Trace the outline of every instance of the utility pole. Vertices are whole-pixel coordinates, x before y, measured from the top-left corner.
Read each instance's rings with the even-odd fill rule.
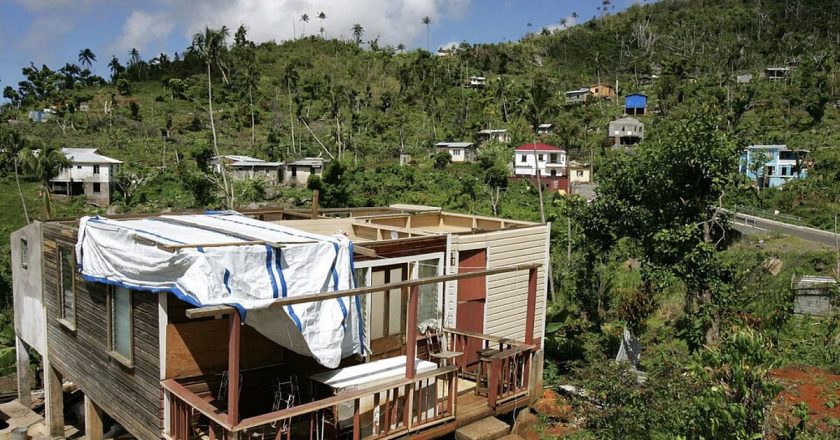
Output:
[[[533,151],[535,162],[535,171],[538,191],[541,220],[542,225],[546,223],[544,209],[544,205],[540,174],[539,163],[537,151],[536,146],[536,136],[534,136],[533,145]]]

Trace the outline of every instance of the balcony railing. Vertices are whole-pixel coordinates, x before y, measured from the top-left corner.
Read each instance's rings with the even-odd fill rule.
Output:
[[[352,433],[352,440],[374,440],[403,435],[454,419],[456,411],[457,383],[457,370],[453,365],[418,374],[413,379],[402,379],[379,384],[362,389],[341,393],[331,397],[244,419],[232,427],[228,422],[227,415],[199,397],[174,380],[163,380],[162,385],[169,401],[169,421],[166,432],[167,437],[173,440],[191,440],[205,437],[211,440],[222,439],[269,439],[294,438],[298,435],[305,436],[307,431],[311,438],[337,438],[341,432]],[[350,408],[350,415],[346,420],[342,419],[342,408]]]

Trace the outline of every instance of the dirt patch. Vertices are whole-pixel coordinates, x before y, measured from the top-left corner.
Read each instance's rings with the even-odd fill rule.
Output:
[[[817,368],[806,366],[791,366],[770,371],[770,376],[781,382],[784,388],[777,398],[777,402],[772,412],[778,417],[791,423],[799,422],[792,414],[792,409],[801,403],[807,405],[809,424],[827,432],[837,432],[836,420],[840,420],[840,375],[836,375]]]
[[[544,417],[555,420],[565,422],[573,421],[574,416],[571,404],[564,397],[559,395],[556,391],[549,389],[545,389],[540,399],[532,405],[532,409],[538,414]]]

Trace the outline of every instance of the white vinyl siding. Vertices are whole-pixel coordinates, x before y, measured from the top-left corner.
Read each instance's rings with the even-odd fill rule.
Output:
[[[487,250],[488,269],[528,263],[539,263],[543,265],[537,271],[537,287],[534,337],[542,337],[546,303],[546,275],[547,243],[549,231],[547,226],[537,226],[491,232],[483,234],[463,235],[453,236],[453,249],[466,248],[481,243],[486,244]],[[484,320],[484,333],[496,336],[524,340],[525,332],[525,317],[527,309],[528,270],[518,272],[493,275],[487,277],[487,293]]]

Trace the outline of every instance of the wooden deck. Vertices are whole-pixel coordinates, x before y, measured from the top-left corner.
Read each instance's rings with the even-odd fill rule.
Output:
[[[417,439],[432,439],[447,435],[462,427],[486,417],[505,414],[518,408],[522,408],[528,405],[529,400],[527,395],[512,400],[499,405],[495,411],[489,407],[487,397],[476,395],[474,391],[475,383],[461,379],[459,383],[455,420],[424,430],[411,434],[406,438]]]

